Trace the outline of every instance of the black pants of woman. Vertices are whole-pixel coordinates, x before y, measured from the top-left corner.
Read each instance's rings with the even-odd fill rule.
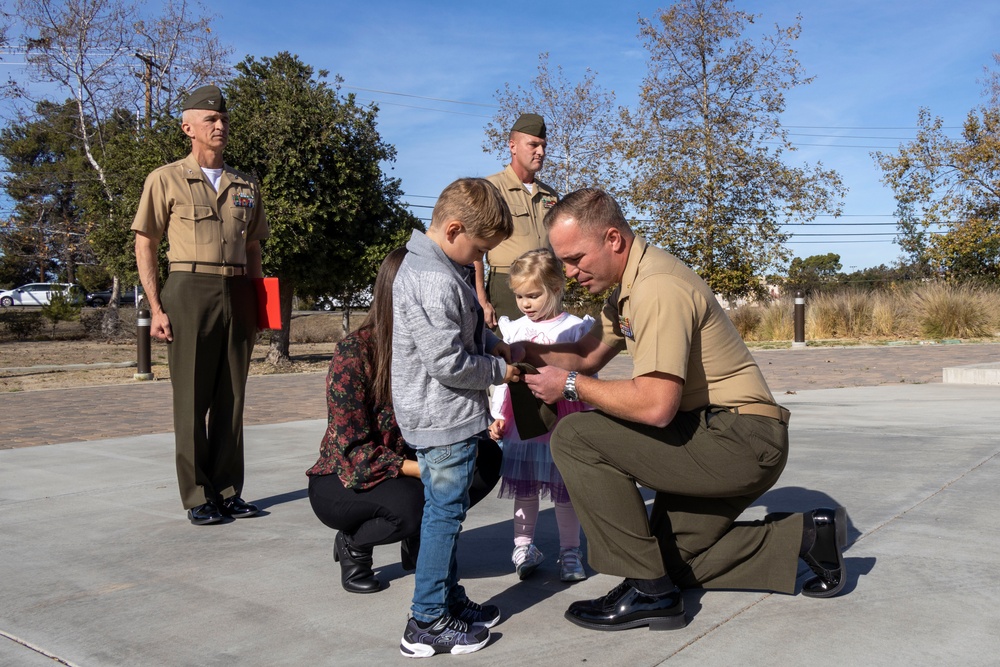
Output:
[[[424,492],[422,483],[418,478],[401,476],[387,480],[370,489],[364,490],[345,489],[337,474],[310,476],[308,490],[311,506],[322,523],[335,530],[344,531],[354,548],[367,549],[375,546],[395,543],[419,535],[424,505]],[[471,505],[475,505],[492,491],[499,479],[501,467],[502,453],[498,445],[489,439],[479,443],[473,481],[470,491]]]

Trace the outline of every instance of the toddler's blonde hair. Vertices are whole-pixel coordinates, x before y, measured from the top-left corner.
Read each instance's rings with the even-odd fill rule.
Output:
[[[509,281],[512,290],[517,291],[524,286],[536,285],[542,288],[544,295],[540,311],[546,315],[542,319],[550,319],[562,312],[562,305],[565,289],[565,277],[561,263],[548,248],[541,248],[526,252],[517,258],[510,266]]]

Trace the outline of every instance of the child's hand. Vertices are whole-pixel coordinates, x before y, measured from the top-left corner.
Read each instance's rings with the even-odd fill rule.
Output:
[[[512,364],[508,363],[504,379],[504,383],[519,382],[521,377],[521,370],[516,366]]]
[[[489,436],[495,441],[501,440],[505,430],[505,419],[496,419],[489,427]]]
[[[491,354],[494,356],[502,357],[505,361],[508,364],[512,363],[511,350],[510,346],[506,343],[501,341],[491,350]]]

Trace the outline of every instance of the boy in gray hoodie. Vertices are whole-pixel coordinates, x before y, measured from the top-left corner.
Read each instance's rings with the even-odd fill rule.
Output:
[[[489,642],[489,629],[500,620],[500,610],[492,605],[481,606],[469,600],[458,580],[456,555],[459,532],[469,506],[469,487],[472,480],[478,440],[486,437],[490,419],[487,395],[488,386],[518,379],[518,370],[510,363],[509,347],[484,327],[483,312],[469,280],[470,265],[512,234],[513,227],[510,213],[497,188],[484,179],[459,179],[444,189],[437,202],[427,234],[415,230],[407,244],[408,252],[393,283],[392,400],[399,426],[406,442],[415,449],[426,494],[411,613],[399,648],[406,657],[426,657],[446,651],[455,654],[475,652]]]

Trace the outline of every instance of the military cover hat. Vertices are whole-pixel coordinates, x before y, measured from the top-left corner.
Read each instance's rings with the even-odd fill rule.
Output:
[[[543,117],[534,113],[522,113],[513,126],[511,131],[521,132],[529,135],[544,139],[546,136],[546,126]]]
[[[198,88],[190,93],[183,104],[183,110],[197,109],[202,110],[210,110],[222,112],[226,111],[226,102],[221,91],[217,86],[211,85],[207,85]]]

